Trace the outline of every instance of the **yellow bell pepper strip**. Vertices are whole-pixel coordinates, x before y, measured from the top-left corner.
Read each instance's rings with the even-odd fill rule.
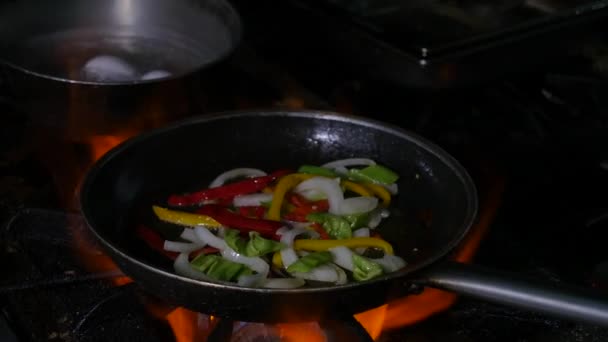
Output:
[[[282,177],[279,179],[275,187],[271,204],[267,214],[267,219],[277,221],[279,221],[281,217],[281,209],[286,193],[296,186],[301,182],[307,179],[314,177],[315,175],[299,173],[294,173]]]
[[[167,222],[184,226],[192,226],[203,225],[208,227],[212,227],[216,228],[222,226],[219,222],[209,216],[200,214],[196,214],[187,212],[172,210],[157,206],[153,206],[153,210],[157,217],[161,220]]]
[[[365,183],[363,186],[368,189],[376,196],[382,200],[382,206],[387,207],[390,205],[391,201],[391,195],[383,186],[371,183]]]
[[[386,254],[393,255],[394,251],[392,245],[383,239],[370,237],[355,237],[355,238],[336,240],[299,239],[294,241],[293,248],[297,250],[316,251],[325,251],[331,248],[339,246],[344,246],[349,248],[368,247],[374,247],[382,249]],[[273,254],[272,261],[273,265],[279,268],[283,266],[281,256],[279,250]]]
[[[370,192],[371,189],[368,190],[366,187],[360,184],[347,180],[343,180],[342,179],[341,184],[346,189],[365,197],[371,197],[373,196],[372,192]]]
[[[370,237],[353,237],[355,238],[327,240],[309,239],[303,239],[295,240],[293,245],[295,250],[318,251],[323,251],[334,247],[343,246],[350,248],[367,247],[374,247],[382,249],[387,254],[394,255],[393,247],[386,241],[382,239]]]

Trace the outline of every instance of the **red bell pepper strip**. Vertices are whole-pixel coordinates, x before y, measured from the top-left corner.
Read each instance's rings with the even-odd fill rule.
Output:
[[[264,217],[266,210],[267,209],[263,206],[244,206],[237,208],[239,209],[239,213],[241,216],[250,217],[261,219]]]
[[[197,205],[206,200],[222,200],[231,199],[238,195],[248,194],[260,191],[276,179],[291,172],[288,170],[278,170],[268,175],[259,177],[255,177],[217,187],[204,189],[196,192],[182,195],[171,195],[168,199],[168,204],[171,206],[184,206]]]
[[[321,224],[317,223],[313,223],[311,226],[316,232],[320,234],[320,238],[324,240],[326,240],[331,239],[331,238],[324,228],[323,228]]]
[[[202,206],[197,211],[197,213],[209,216],[223,225],[236,229],[243,232],[255,231],[266,237],[277,239],[280,238],[276,235],[276,231],[284,225],[281,222],[262,219],[251,218],[242,216],[231,211],[224,207],[213,204]]]
[[[307,222],[306,216],[311,213],[318,212],[326,212],[329,208],[329,204],[326,199],[315,201],[310,201],[300,195],[296,193],[291,193],[287,198],[289,202],[296,208],[291,211],[283,216],[288,220],[299,222]]]
[[[152,249],[170,258],[171,259],[175,259],[179,253],[164,250],[164,240],[160,234],[153,230],[147,227],[142,225],[138,225],[136,229],[137,236],[142,240]]]

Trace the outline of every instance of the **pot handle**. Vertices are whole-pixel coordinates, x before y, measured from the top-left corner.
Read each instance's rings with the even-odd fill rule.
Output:
[[[517,274],[490,269],[482,266],[465,264],[447,261],[438,263],[421,272],[419,277],[413,282],[418,284],[446,290],[496,303],[535,311],[570,320],[586,322],[608,327],[608,295],[593,289],[577,287],[560,283],[545,282],[540,280],[527,278]]]

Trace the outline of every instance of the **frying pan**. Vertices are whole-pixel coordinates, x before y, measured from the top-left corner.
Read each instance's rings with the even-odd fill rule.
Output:
[[[98,161],[87,174],[80,193],[81,208],[88,226],[120,268],[149,292],[171,303],[209,314],[242,321],[264,322],[311,321],[332,315],[357,313],[383,304],[392,298],[407,295],[423,286],[437,287],[499,303],[608,326],[608,300],[600,294],[558,284],[543,283],[490,269],[448,262],[445,257],[463,238],[476,218],[477,208],[476,188],[465,169],[442,149],[414,133],[371,119],[326,112],[300,111],[260,111],[221,113],[191,118],[135,137],[114,148]],[[163,201],[169,194],[190,191],[205,185],[222,171],[237,167],[255,167],[264,169],[295,168],[304,163],[317,164],[348,157],[368,157],[393,169],[400,175],[399,192],[391,206],[391,215],[377,230],[409,264],[401,270],[366,282],[296,289],[269,289],[240,287],[230,283],[197,281],[176,275],[169,260],[161,258],[133,236],[133,229],[140,219],[138,210]],[[432,222],[423,225],[415,219],[420,211],[432,213]]]

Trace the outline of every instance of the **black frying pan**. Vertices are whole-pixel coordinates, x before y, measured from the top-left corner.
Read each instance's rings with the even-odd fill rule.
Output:
[[[598,295],[550,284],[542,284],[489,270],[442,261],[443,257],[459,243],[476,217],[477,205],[476,190],[468,174],[458,162],[443,150],[415,134],[373,120],[322,112],[251,112],[211,115],[190,119],[138,136],[116,147],[99,160],[86,177],[81,194],[81,208],[88,225],[122,270],[150,292],[174,304],[221,317],[247,321],[294,321],[317,320],[325,315],[352,314],[381,305],[391,298],[408,294],[416,284],[442,288],[500,303],[508,304],[570,318],[608,325],[608,300]],[[379,229],[381,234],[409,264],[403,270],[366,282],[334,286],[283,290],[240,287],[230,283],[212,283],[188,279],[174,274],[171,261],[160,258],[135,238],[132,232],[138,222],[140,209],[162,202],[169,194],[190,191],[205,185],[218,174],[230,168],[247,166],[270,170],[288,167],[295,168],[304,163],[319,164],[332,160],[357,156],[371,158],[397,171],[401,177],[399,183],[400,192],[392,206],[392,215]],[[431,210],[432,222],[429,226],[416,221],[417,212]]]

